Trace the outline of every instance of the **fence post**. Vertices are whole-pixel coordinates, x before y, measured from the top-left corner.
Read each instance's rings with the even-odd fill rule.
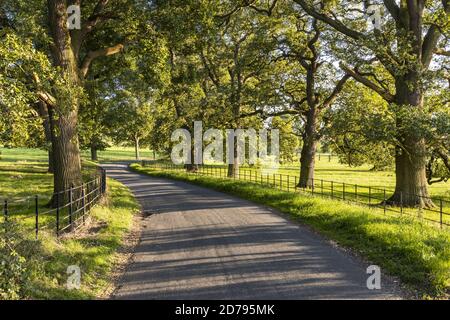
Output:
[[[38,199],[38,195],[36,195],[35,198],[35,236],[36,240],[38,240],[39,222],[39,216]]]
[[[386,214],[386,201],[387,203],[386,194],[386,189],[384,189],[384,214]]]
[[[401,214],[403,214],[403,193],[401,190],[400,195],[400,202],[401,210]]]
[[[345,200],[345,183],[343,183],[343,200]]]
[[[4,221],[7,222],[8,220],[8,200],[5,200],[4,203]]]
[[[355,184],[355,199],[357,203],[358,201],[358,186],[359,185]]]
[[[334,196],[334,183],[335,182],[331,181],[331,198],[335,197]]]
[[[60,218],[59,205],[59,193],[56,193],[56,233],[58,238],[59,236],[59,222]]]
[[[106,192],[106,171],[103,167],[101,173],[102,184],[101,185],[102,189],[101,192],[103,196]]]
[[[314,178],[311,179],[312,187],[312,194],[314,195],[315,190],[314,179]]]
[[[443,201],[441,197],[440,202],[440,225],[442,229],[443,227]]]
[[[84,182],[82,185],[82,207],[83,212],[82,219],[84,225],[85,223],[86,208],[85,197],[85,193]]]
[[[71,231],[73,231],[72,215],[73,211],[73,184],[72,184],[69,190],[69,223]]]

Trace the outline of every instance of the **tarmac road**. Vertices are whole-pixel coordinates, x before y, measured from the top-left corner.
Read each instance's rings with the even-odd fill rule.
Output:
[[[132,260],[121,280],[115,294],[114,299],[219,299],[397,299],[401,298],[398,287],[388,278],[382,277],[382,290],[368,290],[366,282],[369,275],[365,272],[368,266],[341,250],[307,228],[289,221],[272,209],[219,192],[181,182],[151,177],[130,172],[125,164],[106,164],[108,177],[116,179],[129,187],[140,202],[146,215],[143,221],[141,239],[137,246]]]

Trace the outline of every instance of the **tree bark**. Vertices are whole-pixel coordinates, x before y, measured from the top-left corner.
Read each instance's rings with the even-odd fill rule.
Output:
[[[140,139],[136,137],[135,140],[135,158],[136,160],[140,160],[140,147],[139,145]]]
[[[238,137],[234,134],[233,141],[231,141],[233,150],[232,149],[233,155],[233,163],[228,163],[228,165],[227,176],[231,178],[235,178],[239,177],[239,173],[241,164],[239,161],[238,152]],[[236,133],[236,129],[239,129],[240,123],[239,119],[236,122],[235,131]],[[228,157],[228,153],[225,159],[229,160]]]
[[[95,143],[91,143],[90,150],[91,156],[91,160],[94,161],[98,161],[98,152],[97,147]]]
[[[51,119],[50,118],[48,107],[46,103],[42,101],[38,101],[38,109],[40,117],[43,119],[43,123],[45,138],[47,143],[48,159],[48,173],[54,173],[54,166],[53,153],[51,145],[52,141],[52,133],[50,123]]]
[[[53,174],[54,172],[54,161],[53,152],[51,146],[51,144],[48,150],[48,171],[46,172]]]
[[[426,172],[426,166],[427,158],[425,141],[419,134],[403,129],[403,118],[397,117],[398,137],[399,144],[396,148],[395,164],[396,170],[396,185],[394,194],[387,202],[391,204],[397,205],[401,204],[405,206],[413,207],[417,206],[424,207],[433,207],[434,205],[429,196]],[[403,108],[423,108],[423,96],[419,86],[416,80],[417,76],[413,73],[404,78],[396,79],[396,103]]]
[[[77,123],[77,113],[73,111],[68,115],[62,117],[57,121],[59,130],[59,134],[54,137],[53,145],[55,178],[54,179],[55,187],[54,185],[55,192],[66,190],[72,186],[78,186],[82,184],[81,165],[80,154],[78,142],[78,138],[76,133]]]
[[[64,106],[57,106],[58,118],[54,122],[55,127],[52,134],[52,144],[54,160],[54,190],[55,194],[66,190],[72,186],[78,186],[82,184],[81,163],[77,131],[78,107],[78,101],[76,97],[70,97]],[[66,75],[70,85],[77,86],[80,82],[77,65],[76,56],[71,46],[71,40],[69,31],[67,28],[67,11],[66,1],[62,0],[48,0],[49,27],[51,36],[53,40],[52,55],[54,65],[61,68],[62,72]]]
[[[194,143],[192,143],[191,146],[191,163],[186,164],[185,166],[186,172],[194,173],[198,171],[199,167],[197,163],[196,165],[194,162],[195,156],[194,147]]]
[[[317,110],[315,106],[312,106],[308,111],[306,119],[305,130],[303,137],[303,143],[300,162],[301,162],[300,177],[298,187],[301,188],[312,188],[314,180],[315,158],[317,147],[317,134],[316,130],[317,114]]]

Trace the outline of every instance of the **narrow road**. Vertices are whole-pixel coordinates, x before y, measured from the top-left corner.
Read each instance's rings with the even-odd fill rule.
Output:
[[[347,299],[399,299],[397,287],[382,277],[382,290],[368,290],[366,286],[366,266],[349,256],[306,228],[290,222],[271,209],[225,194],[189,184],[160,178],[154,178],[130,172],[125,164],[105,164],[109,177],[119,180],[130,188],[140,202],[147,216],[143,222],[141,240],[137,247],[132,261],[120,282],[115,298],[120,299]]]

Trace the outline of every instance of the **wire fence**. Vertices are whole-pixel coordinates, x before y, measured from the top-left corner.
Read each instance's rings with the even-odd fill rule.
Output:
[[[41,196],[37,195],[18,199],[7,199],[3,200],[3,218],[6,226],[11,222],[17,222],[25,229],[33,233],[35,238],[39,239],[39,233],[44,230],[54,231],[57,237],[63,234],[75,231],[85,224],[86,219],[92,209],[100,200],[106,192],[106,171],[99,167],[94,177],[89,181],[79,186],[73,186],[65,190],[45,196]]]
[[[413,196],[418,199],[427,200],[431,200],[435,207],[424,207],[419,204],[413,207],[404,205],[402,200],[400,200],[399,205],[389,205],[388,200],[394,191],[384,188],[372,187],[320,179],[312,179],[308,181],[309,187],[299,188],[299,177],[291,175],[272,173],[269,174],[253,169],[240,168],[237,174],[233,177],[228,176],[228,168],[211,165],[200,165],[193,174],[198,174],[223,178],[250,182],[290,192],[304,192],[314,195],[336,199],[368,206],[374,208],[379,208],[383,210],[384,214],[393,213],[410,216],[442,226],[450,226],[450,200],[436,197]],[[142,161],[142,166],[163,170],[167,170],[186,171],[185,166],[153,161]],[[401,195],[400,199],[406,199],[411,195],[406,193]]]

